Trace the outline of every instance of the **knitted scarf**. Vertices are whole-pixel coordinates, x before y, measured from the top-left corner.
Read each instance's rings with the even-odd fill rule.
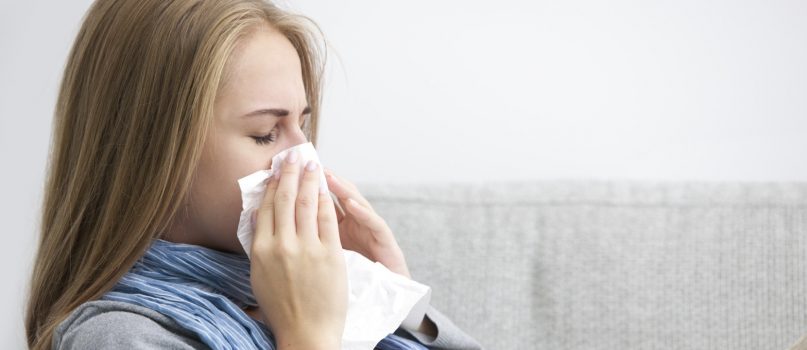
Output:
[[[247,306],[257,306],[257,302],[251,291],[250,276],[250,260],[245,256],[227,253],[196,245],[177,243],[156,239],[145,253],[108,293],[103,295],[100,299],[122,301],[150,308],[173,319],[183,327],[198,335],[199,339],[212,349],[276,349],[274,336],[264,324],[247,315],[242,309]],[[421,344],[390,333],[376,345],[375,349],[387,350],[410,349],[427,349]]]

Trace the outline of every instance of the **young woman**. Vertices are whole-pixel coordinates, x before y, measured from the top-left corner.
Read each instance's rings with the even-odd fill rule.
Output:
[[[404,276],[409,276],[404,256],[389,228],[352,183],[329,172],[327,183],[346,212],[337,212],[329,194],[318,192],[318,164],[300,164],[290,155],[279,176],[268,182],[249,261],[235,234],[241,207],[237,179],[260,169],[268,169],[273,156],[284,149],[310,141],[316,145],[323,58],[312,23],[259,0],[97,0],[88,11],[67,62],[56,107],[53,140],[39,242],[26,317],[27,341],[32,349],[155,349],[339,349],[344,326],[348,291],[341,248],[354,250]],[[473,349],[481,346],[432,307],[417,329],[399,329],[376,345],[381,349]]]

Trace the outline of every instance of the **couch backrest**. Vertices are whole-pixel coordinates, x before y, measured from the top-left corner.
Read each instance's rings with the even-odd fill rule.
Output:
[[[416,185],[356,184],[392,229],[406,255],[413,278],[433,287],[432,304],[490,349],[785,349],[807,332],[807,184],[749,183],[537,182],[475,184]]]

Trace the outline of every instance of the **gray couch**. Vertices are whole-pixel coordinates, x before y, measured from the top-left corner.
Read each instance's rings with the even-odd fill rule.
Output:
[[[807,332],[807,183],[688,183],[536,181],[532,182],[409,185],[405,184],[356,183],[361,191],[391,227],[405,253],[413,278],[433,287],[432,303],[489,349],[787,349]]]

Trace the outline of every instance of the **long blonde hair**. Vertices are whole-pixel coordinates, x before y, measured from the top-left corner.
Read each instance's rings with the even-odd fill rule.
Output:
[[[67,61],[55,110],[52,140],[42,212],[39,245],[32,274],[25,320],[28,346],[34,349],[50,348],[55,328],[80,304],[96,299],[111,289],[166,227],[186,199],[207,133],[211,125],[213,105],[217,92],[227,80],[227,61],[238,41],[258,25],[267,24],[282,32],[295,47],[301,61],[303,78],[311,115],[304,132],[315,145],[321,100],[321,84],[325,55],[321,32],[314,22],[303,16],[293,14],[262,0],[97,0],[86,13]]]

